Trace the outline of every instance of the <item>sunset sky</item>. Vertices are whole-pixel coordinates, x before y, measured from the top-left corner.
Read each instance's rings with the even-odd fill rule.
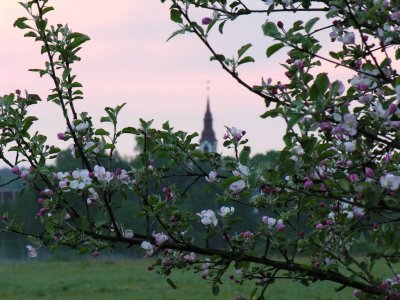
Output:
[[[169,20],[169,7],[158,0],[116,0],[112,1],[84,0],[50,0],[56,11],[48,14],[51,24],[68,23],[71,29],[89,35],[91,39],[81,52],[82,61],[76,64],[73,71],[84,86],[85,100],[78,104],[79,111],[89,111],[97,125],[105,107],[127,102],[126,108],[121,115],[121,126],[137,126],[139,118],[154,119],[157,127],[168,119],[174,128],[190,132],[202,130],[207,95],[206,82],[210,80],[210,97],[216,135],[219,143],[218,152],[229,153],[222,148],[222,138],[225,126],[235,126],[246,130],[254,154],[283,147],[281,139],[284,129],[283,122],[277,119],[265,120],[258,117],[265,111],[263,101],[240,86],[222,70],[218,64],[209,60],[210,54],[195,36],[186,34],[165,42],[171,33],[180,28]],[[1,0],[0,5],[0,36],[2,40],[0,51],[0,94],[6,94],[18,89],[36,93],[45,99],[51,86],[50,78],[41,79],[36,73],[29,73],[27,69],[42,67],[45,57],[40,55],[40,46],[32,39],[23,37],[23,31],[12,27],[15,18],[26,15],[24,10],[15,0]],[[252,85],[260,83],[261,77],[284,81],[284,69],[277,64],[286,60],[286,48],[269,60],[265,56],[265,50],[271,42],[263,36],[261,26],[266,20],[265,14],[241,18],[234,24],[226,24],[226,34],[222,36],[217,33],[211,35],[210,40],[218,51],[233,56],[241,45],[251,42],[256,45],[248,53],[256,58],[256,64],[244,65],[239,71],[240,75]],[[56,141],[56,134],[65,130],[66,126],[62,120],[60,109],[55,104],[44,101],[32,112],[41,118],[36,128],[48,135],[50,142],[65,148],[67,144]],[[131,136],[122,140],[118,148],[123,155],[133,155],[134,144]],[[302,18],[291,13],[281,17],[284,21]],[[198,21],[206,15],[195,15]]]

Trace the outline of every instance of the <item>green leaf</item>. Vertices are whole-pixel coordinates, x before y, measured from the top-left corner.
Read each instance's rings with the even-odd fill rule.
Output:
[[[22,18],[18,18],[14,23],[13,26],[18,28],[20,29],[24,29],[30,27],[26,25],[25,22],[26,21],[29,19],[25,17],[20,17]]]
[[[214,296],[217,296],[219,294],[220,290],[219,286],[215,284],[215,285],[212,286],[212,292]]]
[[[338,181],[338,182],[341,188],[347,192],[350,191],[350,185],[347,179],[341,178]]]
[[[108,136],[110,135],[110,133],[104,129],[100,128],[95,131],[95,135]]]
[[[310,99],[310,100],[314,102],[318,100],[320,94],[319,91],[318,86],[315,84],[313,84],[310,89],[310,95],[309,93]]]
[[[36,20],[36,26],[39,31],[44,31],[47,25],[47,19],[43,20],[40,19]]]
[[[173,281],[169,278],[166,279],[166,280],[169,285],[174,289],[177,289],[177,287]]]
[[[316,81],[315,81],[318,87],[318,88],[320,95],[323,95],[325,93],[329,86],[329,79],[327,75],[327,73],[321,73],[317,75]]]
[[[24,37],[31,37],[36,38],[37,36],[37,34],[35,32],[31,31],[29,33],[28,31],[25,35],[24,33]]]
[[[42,12],[42,16],[43,15],[49,12],[54,10],[54,8],[50,6],[48,7],[43,8]]]
[[[168,41],[172,39],[174,37],[180,34],[184,34],[186,31],[186,29],[182,29],[178,30],[171,34],[171,36],[166,40]]]
[[[290,118],[287,124],[289,130],[290,129],[303,117],[303,114],[299,113],[291,113],[290,116]]]
[[[83,34],[77,33],[76,32],[73,38],[73,41],[69,44],[67,45],[66,49],[70,51],[74,50],[75,49],[84,43],[90,40],[89,36]]]
[[[250,299],[253,299],[255,297],[258,290],[258,288],[254,288],[251,294],[250,295]]]
[[[264,35],[273,37],[277,37],[281,35],[280,34],[277,28],[277,27],[274,22],[266,22],[262,27],[264,34]]]
[[[221,187],[224,188],[228,187],[231,184],[237,181],[243,179],[239,176],[233,176],[223,180],[220,184]]]
[[[100,122],[104,123],[105,122],[113,123],[112,122],[112,121],[110,117],[101,117],[100,120]]]
[[[269,117],[273,118],[278,117],[280,113],[282,113],[283,110],[280,108],[275,108],[277,109],[272,109],[267,111],[260,116],[262,118],[269,118]]]
[[[310,32],[312,28],[316,23],[319,19],[319,17],[316,17],[311,19],[306,23],[304,28],[305,28],[306,33],[310,33]]]
[[[240,163],[245,166],[248,165],[251,149],[249,146],[244,146],[241,152],[240,151],[239,159]]]
[[[250,42],[249,44],[243,45],[238,51],[238,58],[240,58],[248,49],[252,47],[252,45]]]
[[[126,127],[122,129],[122,133],[127,134],[136,134],[138,133],[137,129],[136,129],[132,127]]]
[[[224,55],[222,54],[217,54],[214,56],[210,57],[210,61],[217,60],[221,61],[225,61],[226,59]]]
[[[177,23],[183,23],[182,16],[181,18],[181,13],[180,11],[175,9],[171,9],[170,12],[170,16],[171,20]]]
[[[400,48],[398,49],[396,49],[395,53],[395,57],[397,61],[398,60],[400,59]]]
[[[270,57],[276,52],[285,46],[283,43],[279,43],[272,45],[270,47],[269,46],[266,52],[267,57]]]
[[[339,60],[340,59],[340,55],[338,53],[331,51],[330,50],[329,55],[333,58]]]
[[[255,61],[253,57],[247,56],[245,57],[238,62],[238,65],[244,64],[246,63],[253,62]]]

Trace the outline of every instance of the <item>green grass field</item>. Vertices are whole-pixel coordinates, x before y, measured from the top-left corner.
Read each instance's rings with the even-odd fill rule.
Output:
[[[252,289],[253,285],[240,286],[226,278],[224,283],[221,287],[220,295],[216,297],[212,295],[210,284],[199,278],[198,274],[174,272],[172,278],[178,287],[175,291],[166,283],[165,279],[154,272],[146,271],[149,261],[143,260],[120,261],[112,262],[90,260],[82,262],[77,261],[69,262],[40,262],[18,263],[0,263],[0,300],[23,300],[47,299],[56,300],[60,299],[75,300],[107,300],[111,299],[122,300],[145,300],[152,299],[163,300],[182,299],[187,300],[213,299],[217,300],[228,299],[234,299],[235,295],[241,293],[248,296]],[[308,287],[289,281],[281,281],[273,285],[268,292],[267,299],[305,299],[310,300],[351,299],[352,288],[337,293],[334,290],[335,285],[329,283],[319,282]]]

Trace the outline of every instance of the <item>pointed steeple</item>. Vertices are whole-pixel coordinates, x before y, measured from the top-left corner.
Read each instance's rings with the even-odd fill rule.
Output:
[[[216,152],[216,148],[217,142],[214,131],[212,127],[212,120],[213,122],[210,106],[210,98],[208,94],[207,96],[207,103],[206,112],[204,118],[204,126],[201,137],[200,142],[200,147],[201,151],[206,152]],[[207,87],[207,90],[209,90],[209,87]]]

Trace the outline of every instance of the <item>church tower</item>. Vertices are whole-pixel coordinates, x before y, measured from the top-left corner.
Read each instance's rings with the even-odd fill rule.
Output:
[[[200,150],[203,152],[216,152],[217,150],[217,142],[214,131],[212,127],[212,121],[213,121],[211,112],[210,108],[210,104],[209,95],[207,98],[207,105],[206,112],[204,118],[204,127],[201,135],[200,144]],[[206,90],[209,90],[208,86]]]

